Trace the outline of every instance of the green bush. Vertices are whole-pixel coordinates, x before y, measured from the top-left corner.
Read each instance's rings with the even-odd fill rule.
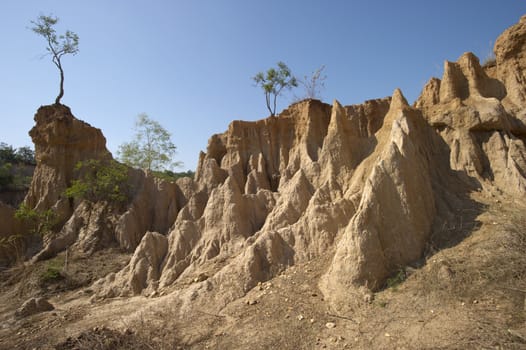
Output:
[[[397,288],[407,277],[405,270],[403,268],[399,270],[398,270],[396,274],[386,280],[386,287],[388,288],[392,288],[396,292]]]
[[[29,208],[25,203],[22,203],[15,213],[15,217],[26,224],[29,228],[29,233],[38,235],[42,237],[51,233],[53,228],[57,223],[58,219],[56,213],[51,209],[43,211],[38,211],[34,209]]]
[[[83,199],[94,202],[101,201],[113,202],[121,204],[127,202],[130,196],[130,190],[127,182],[128,174],[128,167],[113,160],[105,162],[93,159],[77,163],[75,170],[78,174],[78,179],[72,181],[70,186],[65,191],[66,196],[70,198]]]
[[[49,235],[53,233],[53,228],[57,225],[58,221],[56,213],[51,209],[43,211],[39,211],[30,208],[24,203],[22,203],[15,213],[15,218],[21,221],[25,226],[27,230],[23,233],[17,233],[4,237],[0,238],[0,248],[7,249],[12,249],[15,251],[17,260],[21,258],[24,247],[24,240],[26,235],[36,235],[42,237]]]
[[[64,259],[60,257],[56,257],[56,258],[49,260],[46,265],[44,270],[40,273],[39,280],[40,284],[43,285],[49,284],[61,280],[65,278],[62,274],[62,270],[64,265]]]

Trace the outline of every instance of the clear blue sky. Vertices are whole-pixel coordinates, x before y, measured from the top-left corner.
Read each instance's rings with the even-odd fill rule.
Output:
[[[107,146],[114,154],[119,145],[132,137],[134,120],[137,114],[145,112],[171,132],[185,170],[195,168],[199,151],[206,149],[207,141],[212,134],[224,131],[233,119],[256,120],[268,116],[262,92],[252,84],[251,77],[283,60],[298,77],[308,74],[324,63],[327,76],[323,99],[330,104],[334,98],[346,105],[390,95],[399,86],[410,102],[416,99],[426,81],[433,76],[442,76],[443,60],[456,60],[464,51],[472,51],[483,60],[489,55],[496,37],[526,13],[526,0],[435,0],[380,1],[324,0],[149,0],[92,0],[88,1],[58,0],[0,0],[0,31],[2,45],[0,63],[0,141],[16,146],[31,145],[28,132],[33,125],[33,116],[38,106],[52,103],[58,92],[58,71],[48,57],[40,59],[45,50],[45,42],[27,28],[39,14],[54,14],[61,19],[56,31],[72,30],[80,36],[79,55],[64,57],[65,95],[62,102],[70,107],[76,116],[101,129],[107,138]],[[291,101],[292,93],[279,99],[278,110],[284,109]]]

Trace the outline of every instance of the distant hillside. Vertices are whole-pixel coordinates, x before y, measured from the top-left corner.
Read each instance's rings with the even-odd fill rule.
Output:
[[[30,147],[23,147],[15,149],[11,146],[4,143],[0,143],[0,201],[13,206],[17,206],[23,199],[28,190],[36,164],[34,152]]]

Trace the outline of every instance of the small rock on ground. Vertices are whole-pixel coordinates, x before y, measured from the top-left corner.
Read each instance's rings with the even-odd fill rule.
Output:
[[[55,307],[44,298],[31,298],[23,303],[21,307],[15,312],[15,316],[20,317],[27,317],[39,313],[53,310]]]

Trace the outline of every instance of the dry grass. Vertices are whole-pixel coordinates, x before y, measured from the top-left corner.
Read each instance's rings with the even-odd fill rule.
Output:
[[[437,300],[444,304],[468,307],[469,329],[465,330],[466,334],[477,334],[477,337],[465,337],[464,343],[450,347],[475,348],[521,349],[526,347],[525,334],[514,329],[525,329],[526,263],[526,212],[508,203],[508,205],[492,206],[483,216],[481,225],[459,246],[443,250],[429,257],[425,267],[415,273],[413,281],[418,287],[418,294],[422,297]]]
[[[472,300],[486,294],[491,290],[497,291],[516,290],[526,292],[526,241],[526,213],[513,211],[506,214],[507,222],[500,223],[496,221],[488,222],[482,227],[477,229],[476,236],[470,237],[464,245],[455,250],[446,249],[428,258],[426,273],[421,274],[421,291],[427,294],[432,293],[443,293]]]
[[[138,318],[131,322],[127,322],[121,318],[121,321],[127,333],[134,333],[139,342],[148,349],[155,350],[171,350],[182,349],[177,334],[177,326],[170,321],[174,319],[175,311],[171,307],[164,310],[155,312],[141,313]]]
[[[130,349],[143,350],[152,350],[157,348],[152,346],[149,341],[137,336],[135,333],[129,330],[124,332],[122,332],[104,327],[100,328],[96,328],[82,332],[81,334],[73,338],[69,338],[65,341],[55,346],[55,350],[126,350]]]

